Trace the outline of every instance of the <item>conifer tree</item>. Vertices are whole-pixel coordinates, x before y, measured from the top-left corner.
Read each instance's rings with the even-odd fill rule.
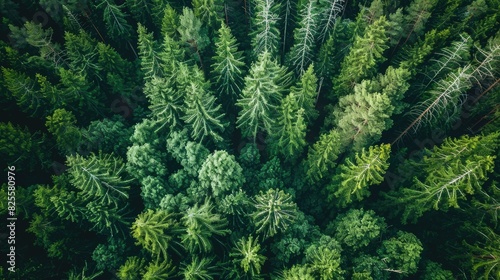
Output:
[[[295,30],[294,37],[294,44],[291,49],[289,54],[289,58],[291,66],[298,75],[302,75],[306,70],[309,65],[314,59],[314,54],[316,43],[318,12],[316,1],[310,0],[306,3],[301,16],[301,20]]]
[[[128,40],[132,34],[132,27],[128,23],[126,19],[127,14],[122,11],[122,5],[118,5],[112,0],[100,0],[95,6],[103,10],[103,21],[105,22],[108,35],[114,39],[122,39]]]
[[[161,30],[162,34],[167,35],[172,38],[177,38],[177,30],[179,23],[178,24],[179,19],[179,16],[176,11],[171,5],[167,3],[165,6],[163,13],[163,17],[161,23]]]
[[[327,133],[320,135],[320,138],[309,150],[306,162],[307,168],[308,166],[307,172],[308,178],[315,181],[319,180],[329,173],[332,168],[336,165],[336,161],[341,150],[341,144],[342,146],[340,135],[338,131],[333,129]]]
[[[82,136],[80,130],[75,126],[76,122],[75,116],[70,112],[69,112],[64,109],[58,109],[54,111],[53,116],[48,116],[45,124],[48,130],[55,138],[59,149],[64,153],[71,153],[76,151],[80,142]]]
[[[367,152],[364,148],[360,153],[356,153],[355,158],[355,163],[348,158],[345,163],[339,166],[340,172],[333,181],[327,188],[330,192],[329,199],[332,200],[335,195],[339,205],[345,206],[349,204],[354,200],[361,201],[362,199],[370,194],[368,187],[381,183],[383,181],[385,173],[389,165],[387,161],[388,161],[390,154],[390,145],[388,144],[377,146],[371,146]]]
[[[97,78],[101,80],[100,73],[101,67],[98,62],[99,57],[97,50],[97,43],[86,33],[81,30],[79,34],[74,34],[66,32],[64,36],[65,42],[64,46],[65,48],[66,54],[69,60],[69,65],[72,71],[83,74],[92,78],[93,79]]]
[[[261,254],[261,247],[258,242],[258,239],[250,235],[248,238],[243,237],[236,242],[234,247],[230,254],[232,258],[233,263],[240,266],[244,273],[252,277],[256,277],[261,274],[262,266],[267,258]]]
[[[297,215],[297,206],[292,200],[291,195],[287,194],[280,190],[270,189],[265,193],[261,192],[254,197],[253,206],[255,209],[251,215],[253,223],[256,227],[256,233],[262,233],[263,240],[273,236],[279,232],[284,230],[293,223]]]
[[[201,142],[205,139],[208,138],[216,143],[224,141],[220,134],[226,125],[223,121],[224,114],[220,111],[221,105],[219,104],[215,104],[216,99],[211,93],[207,92],[203,85],[193,80],[186,89],[187,93],[185,99],[185,114],[182,118],[191,130],[191,135],[194,140]]]
[[[435,147],[430,155],[425,157],[419,165],[422,172],[413,179],[413,186],[406,186],[386,194],[387,199],[394,205],[398,206],[398,210],[402,213],[402,220],[405,224],[409,220],[413,223],[426,212],[433,210],[446,210],[460,207],[459,200],[465,200],[474,193],[482,190],[482,184],[488,179],[488,173],[493,172],[494,158],[490,155],[498,145],[498,132],[487,136],[465,137],[457,139],[448,139],[439,147]]]
[[[189,280],[200,280],[198,279],[210,280],[214,279],[215,274],[214,272],[215,266],[212,265],[212,258],[193,256],[190,263],[186,264],[182,267],[180,274],[183,275],[184,279]]]
[[[232,105],[241,92],[243,81],[243,69],[245,64],[243,61],[242,52],[237,50],[238,46],[236,40],[231,33],[230,28],[223,23],[218,31],[218,37],[215,42],[216,50],[216,55],[213,57],[212,72],[215,76],[214,79],[220,93],[218,96],[221,100],[227,100],[226,105]]]
[[[252,20],[253,31],[251,32],[252,40],[252,48],[254,57],[259,57],[262,53],[266,52],[270,53],[273,58],[276,55],[279,49],[279,44],[280,36],[278,27],[277,27],[279,18],[278,13],[280,7],[280,3],[275,3],[274,0],[256,0],[254,16]]]
[[[318,36],[319,40],[323,43],[334,32],[339,14],[343,12],[345,5],[346,0],[329,0],[323,5],[322,5],[320,14],[319,18],[319,22],[318,26],[320,31]]]
[[[147,96],[151,104],[149,108],[152,112],[154,119],[160,123],[161,127],[165,126],[170,129],[177,127],[181,124],[181,117],[185,114],[183,113],[184,105],[184,99],[183,92],[178,90],[174,90],[165,79],[154,76],[151,80],[146,83],[144,90],[145,95]]]
[[[245,78],[245,85],[241,96],[238,100],[237,105],[242,108],[238,116],[237,123],[237,127],[241,129],[244,136],[249,137],[256,138],[258,132],[265,131],[270,134],[272,131],[277,107],[281,100],[282,93],[289,84],[289,75],[284,67],[280,67],[276,62],[272,60],[268,52],[264,52],[259,56],[259,60],[251,66],[250,73]]]
[[[190,252],[210,252],[212,249],[212,243],[210,239],[213,235],[218,235],[223,236],[231,232],[226,228],[228,223],[227,220],[214,212],[214,208],[210,201],[206,200],[202,205],[196,205],[188,209],[181,219],[181,221],[186,229],[185,233],[182,237],[182,241]]]
[[[337,126],[342,143],[343,148],[352,147],[352,151],[360,151],[363,147],[367,147],[380,139],[382,132],[391,127],[392,123],[390,117],[394,109],[388,96],[380,93],[369,93],[366,87],[366,83],[361,83],[355,87],[355,93],[340,98],[338,105],[334,110],[335,122]]]
[[[168,213],[163,210],[154,210],[148,209],[147,211],[138,215],[131,228],[132,232],[132,236],[136,239],[136,244],[140,245],[145,249],[153,254],[153,256],[157,256],[157,261],[161,255],[164,259],[168,259],[167,249],[175,244],[180,244],[175,240],[176,235],[180,233],[179,223],[175,219],[174,221],[173,215]]]
[[[279,108],[278,109],[278,115],[275,130],[271,136],[273,138],[271,146],[274,154],[281,153],[289,160],[293,160],[298,157],[306,144],[305,138],[306,132],[305,112],[303,108],[300,108],[295,96],[295,95],[290,94],[283,99]]]
[[[194,13],[190,8],[184,7],[182,15],[179,16],[179,26],[177,30],[180,35],[180,41],[186,44],[190,47],[192,52],[196,54],[195,58],[199,61],[201,61],[202,57],[200,53],[210,44],[210,39],[208,38],[207,31],[204,27],[200,19],[196,17]]]
[[[211,189],[211,193],[217,198],[221,198],[226,194],[234,191],[238,188],[241,187],[245,180],[243,176],[243,170],[236,160],[234,156],[229,154],[225,151],[216,151],[207,157],[200,170],[198,176],[201,186],[208,189]]]
[[[162,62],[159,56],[159,51],[156,43],[153,38],[153,33],[148,33],[146,28],[140,24],[138,24],[138,43],[139,55],[141,63],[141,68],[143,72],[146,81],[151,79],[155,76],[162,77]]]
[[[71,182],[74,186],[82,191],[82,197],[86,199],[103,202],[105,204],[122,204],[123,200],[128,198],[128,192],[130,181],[126,179],[122,173],[125,171],[125,165],[122,160],[111,155],[100,154],[100,155],[91,154],[87,159],[79,155],[74,155],[67,157],[67,164],[69,168],[68,172],[71,176]]]
[[[398,44],[404,45],[413,38],[421,35],[425,28],[426,23],[431,16],[432,12],[438,1],[434,0],[415,0],[410,3],[410,5],[406,8],[405,12],[403,28],[402,36],[407,33],[406,38],[400,37]]]
[[[5,86],[10,92],[18,105],[22,111],[29,113],[31,115],[45,115],[48,113],[44,111],[38,111],[42,108],[46,108],[48,103],[45,99],[40,96],[39,92],[39,88],[36,82],[31,78],[22,73],[20,73],[12,69],[2,67],[3,81],[5,82]]]
[[[341,71],[338,77],[333,80],[335,96],[341,96],[349,94],[355,84],[361,82],[362,79],[370,78],[374,73],[378,64],[384,61],[383,53],[388,47],[388,37],[386,33],[388,22],[385,16],[382,16],[371,25],[368,26],[362,36],[357,36],[349,53],[342,62]]]
[[[199,18],[203,22],[209,26],[215,26],[218,20],[219,22],[222,14],[223,5],[223,1],[219,0],[193,0],[192,3],[194,11],[195,16]]]
[[[308,123],[312,123],[318,116],[318,112],[315,108],[317,95],[318,93],[317,89],[318,85],[317,84],[318,80],[315,74],[314,70],[314,66],[312,63],[308,68],[303,74],[300,79],[296,84],[296,85],[291,87],[290,92],[294,97],[297,101],[299,108],[303,108],[305,113],[306,119]]]

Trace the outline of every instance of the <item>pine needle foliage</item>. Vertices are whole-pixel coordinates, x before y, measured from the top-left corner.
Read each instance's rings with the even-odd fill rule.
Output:
[[[71,183],[77,188],[81,190],[85,199],[92,200],[101,201],[108,205],[113,204],[118,205],[122,201],[128,198],[128,194],[127,190],[130,189],[131,180],[126,178],[125,172],[125,165],[121,159],[109,154],[98,154],[100,155],[91,154],[89,157],[85,158],[78,154],[67,157],[68,171],[71,177]]]

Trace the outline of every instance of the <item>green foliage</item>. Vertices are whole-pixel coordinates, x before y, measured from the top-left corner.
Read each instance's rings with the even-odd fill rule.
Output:
[[[208,37],[206,28],[202,28],[202,21],[198,18],[197,18],[192,10],[184,6],[182,15],[180,15],[179,20],[179,26],[177,30],[179,32],[181,41],[188,44],[196,52],[204,50],[210,43],[210,39]]]
[[[250,73],[245,78],[245,86],[242,92],[241,96],[238,100],[237,104],[241,109],[238,116],[237,123],[237,127],[242,130],[242,134],[246,137],[251,137],[255,140],[258,132],[264,131],[271,135],[273,129],[274,119],[277,113],[276,109],[281,100],[281,94],[285,89],[289,82],[290,75],[286,71],[286,69],[271,59],[271,55],[267,52],[263,52],[259,57],[258,61],[251,66]]]
[[[280,8],[280,4],[275,2],[272,0],[257,0],[255,4],[255,9],[254,16],[252,19],[252,24],[253,26],[251,34],[252,38],[252,51],[254,57],[260,57],[262,53],[268,53],[272,56],[276,55],[279,48],[280,33],[277,25],[279,17],[278,12]]]
[[[47,159],[47,153],[43,149],[43,144],[45,136],[39,133],[31,134],[26,127],[22,128],[9,122],[5,123],[1,122],[0,125],[0,155],[7,164],[16,166],[16,169],[20,171],[24,169],[31,170],[37,165],[46,163]]]
[[[392,126],[392,120],[390,120],[394,107],[391,103],[389,96],[379,93],[370,93],[367,88],[367,83],[364,82],[355,86],[354,90],[354,94],[347,95],[340,98],[339,102],[333,113],[342,143],[343,148],[352,147],[352,151],[360,151],[365,147],[372,145],[380,139],[384,131]]]
[[[186,87],[187,93],[185,100],[185,116],[182,118],[185,122],[187,126],[191,131],[191,137],[196,141],[201,142],[206,138],[208,138],[214,142],[218,143],[223,141],[223,139],[220,135],[226,125],[223,121],[224,114],[221,111],[221,104],[215,104],[216,99],[212,94],[205,89],[203,84],[196,82],[192,82]]]
[[[270,189],[265,193],[261,193],[254,197],[253,204],[254,210],[251,214],[253,221],[253,223],[256,227],[256,233],[262,233],[262,238],[272,237],[280,231],[286,230],[290,224],[291,224],[295,221],[297,214],[297,206],[292,200],[291,195],[287,194],[280,190]]]
[[[150,262],[150,264],[145,268],[145,272],[142,277],[143,280],[160,280],[167,279],[174,276],[175,274],[175,268],[170,261],[164,261],[160,263],[158,262]]]
[[[263,265],[266,259],[261,253],[261,247],[258,242],[258,239],[250,235],[248,238],[243,237],[235,243],[235,245],[230,254],[233,263],[239,265],[242,270],[247,274],[252,277],[259,275],[261,271]]]
[[[212,259],[208,258],[200,258],[197,256],[193,256],[192,261],[188,264],[181,268],[181,275],[183,275],[184,279],[189,280],[211,280],[215,274],[213,270],[214,270],[214,266],[211,265]]]
[[[131,36],[132,30],[126,19],[127,14],[122,11],[122,5],[118,5],[112,0],[100,0],[95,6],[103,10],[103,19],[106,25],[107,33],[111,38],[116,39],[123,39],[127,40]]]
[[[87,159],[79,155],[69,156],[67,159],[68,171],[71,177],[71,183],[77,188],[81,190],[84,198],[89,200],[100,201],[106,204],[120,204],[123,200],[128,198],[128,192],[130,180],[126,179],[126,175],[122,174],[125,170],[125,165],[121,159],[111,155],[101,154],[97,155],[91,154]]]
[[[370,146],[369,150],[367,151],[363,149],[361,154],[355,153],[355,164],[348,158],[345,163],[339,166],[340,172],[330,185],[326,186],[330,192],[329,199],[333,200],[334,195],[338,200],[338,204],[345,206],[351,203],[354,199],[350,197],[355,195],[354,200],[360,201],[365,197],[370,195],[368,187],[379,184],[383,181],[386,170],[389,166],[388,161],[391,149],[389,144],[386,144],[378,146]]]
[[[317,33],[318,11],[315,0],[309,0],[302,9],[301,18],[297,28],[295,29],[294,38],[294,44],[291,49],[289,54],[291,63],[297,74],[302,75],[306,70],[309,65],[314,59],[314,53]]]
[[[382,53],[388,48],[388,38],[386,31],[388,23],[384,15],[368,26],[363,36],[357,36],[349,53],[343,60],[340,75],[333,80],[335,96],[342,96],[349,94],[355,84],[361,82],[362,79],[368,78],[373,75],[376,70],[377,65],[385,60]]]
[[[341,140],[340,135],[337,130],[331,130],[329,133],[320,135],[320,139],[310,148],[306,162],[308,168],[307,173],[308,177],[313,180],[318,180],[322,178],[329,173],[332,168],[336,166],[336,160],[340,152],[341,146]]]
[[[216,55],[213,57],[212,72],[214,76],[215,84],[217,85],[219,93],[218,97],[223,100],[228,98],[228,104],[232,105],[240,93],[242,88],[243,80],[243,71],[245,64],[243,61],[242,52],[238,50],[238,45],[236,40],[233,36],[229,27],[222,23],[220,28],[218,31],[218,36],[215,41],[216,51]]]
[[[318,85],[317,84],[318,80],[314,72],[314,66],[312,63],[303,74],[300,79],[295,86],[292,86],[290,90],[290,94],[296,98],[299,108],[303,108],[305,112],[306,120],[310,123],[315,120],[318,116],[318,112],[315,108],[317,93],[318,95],[317,89]]]
[[[305,138],[306,134],[305,112],[303,108],[300,108],[295,95],[290,94],[283,99],[279,108],[278,109],[278,117],[276,123],[275,133],[272,136],[273,140],[271,145],[273,154],[281,153],[289,160],[295,160],[301,153],[306,144]]]
[[[335,32],[337,27],[339,14],[343,11],[345,4],[346,0],[328,0],[323,6],[322,4],[321,10],[319,16],[319,22],[318,26],[320,31],[318,37],[323,43],[331,34]]]
[[[118,119],[104,119],[102,120],[92,121],[88,127],[81,130],[83,144],[87,150],[98,151],[102,151],[105,153],[113,153],[120,156],[126,156],[127,147],[131,145],[130,138],[133,132],[132,128],[126,127],[126,124],[122,121]]]
[[[498,134],[494,133],[487,136],[465,137],[457,139],[448,139],[439,147],[435,147],[430,154],[422,160],[421,167],[423,171],[422,175],[414,178],[413,187],[405,187],[387,194],[387,198],[395,204],[401,206],[404,202],[404,208],[398,207],[403,213],[402,220],[404,224],[409,220],[414,222],[426,212],[432,209],[437,210],[446,210],[459,207],[459,200],[467,199],[472,194],[481,190],[482,183],[486,181],[488,173],[492,172],[495,158],[489,155],[498,145]]]
[[[474,272],[480,275],[482,274],[483,279],[494,279],[500,276],[499,259],[500,252],[499,248],[500,242],[500,236],[493,229],[489,228],[479,229],[479,233],[481,237],[481,242],[471,245],[465,242],[466,247],[467,246],[473,267]]]
[[[327,236],[322,236],[318,244],[312,244],[306,251],[306,261],[310,266],[313,273],[317,278],[322,280],[333,279],[343,279],[344,271],[340,268],[341,260],[341,249],[339,244],[334,240]]]
[[[386,226],[384,218],[377,216],[374,211],[370,210],[356,209],[350,209],[344,214],[339,215],[335,220],[328,225],[327,232],[329,233],[333,233],[336,240],[337,240],[351,250],[355,251],[367,246],[376,238],[380,236],[381,233],[385,231]]]
[[[144,259],[141,259],[135,256],[134,256],[127,258],[126,262],[119,268],[117,274],[120,280],[137,280],[141,279],[140,274],[141,276],[143,269],[144,271],[145,263]]]
[[[157,44],[154,40],[152,33],[148,33],[146,28],[142,25],[138,23],[138,31],[137,29],[138,37],[138,47],[142,73],[144,76],[146,82],[156,76],[162,77],[162,63],[159,56],[159,52]]]
[[[382,242],[381,248],[377,251],[380,257],[384,259],[388,267],[392,271],[399,273],[403,276],[411,275],[417,271],[419,260],[420,262],[420,255],[423,249],[422,244],[418,238],[414,234],[406,232],[398,231],[396,236]]]
[[[173,215],[161,210],[154,210],[148,209],[147,211],[138,215],[131,228],[132,232],[132,236],[136,239],[136,244],[140,245],[155,256],[160,257],[160,254],[164,259],[168,259],[167,249],[177,242],[175,239],[176,235],[180,233],[179,223],[174,219]]]
[[[114,239],[108,239],[108,242],[105,244],[99,244],[95,249],[92,254],[92,258],[96,263],[96,268],[100,271],[109,270],[113,270],[119,267],[120,263],[122,263],[124,259],[125,248],[126,244],[123,240],[112,238]]]
[[[82,136],[80,130],[76,126],[76,119],[74,115],[64,109],[58,109],[54,111],[53,116],[48,116],[45,124],[48,130],[55,138],[59,149],[64,153],[71,153],[75,151],[80,143]]]
[[[215,151],[214,153],[209,155],[201,167],[198,177],[201,185],[204,188],[210,189],[214,197],[222,197],[229,192],[233,192],[245,182],[245,178],[242,176],[243,171],[240,165],[236,161],[234,156],[229,154],[225,151]]]
[[[188,209],[181,220],[186,230],[185,234],[182,237],[182,241],[190,252],[210,252],[212,248],[212,244],[210,238],[214,235],[218,235],[222,236],[230,233],[230,230],[226,228],[228,221],[213,212],[214,208],[209,200],[200,206],[198,204]]]
[[[425,264],[424,268],[424,272],[420,279],[425,280],[429,280],[433,279],[440,280],[450,280],[455,279],[452,273],[448,270],[444,270],[441,266],[441,265],[435,262],[429,261],[428,260]]]

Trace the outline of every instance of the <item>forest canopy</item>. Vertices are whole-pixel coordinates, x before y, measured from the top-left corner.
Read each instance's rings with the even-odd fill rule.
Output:
[[[181,0],[0,0],[0,156],[5,179],[0,190],[0,212],[10,231],[0,247],[8,259],[0,269],[0,279],[200,279],[317,279],[322,280],[345,279],[500,279],[500,86],[500,0],[363,0]]]

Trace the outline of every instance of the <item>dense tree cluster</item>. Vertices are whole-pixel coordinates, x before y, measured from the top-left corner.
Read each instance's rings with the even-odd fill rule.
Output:
[[[500,173],[500,0],[473,0],[350,1],[338,0],[204,0],[182,1],[152,0],[21,0],[2,0],[0,32],[0,154],[3,170],[15,165],[16,247],[16,271],[0,268],[0,279],[323,279],[500,279],[499,185]],[[11,195],[4,180],[0,192],[0,212],[6,219]],[[7,242],[1,242],[1,253],[11,250]]]

